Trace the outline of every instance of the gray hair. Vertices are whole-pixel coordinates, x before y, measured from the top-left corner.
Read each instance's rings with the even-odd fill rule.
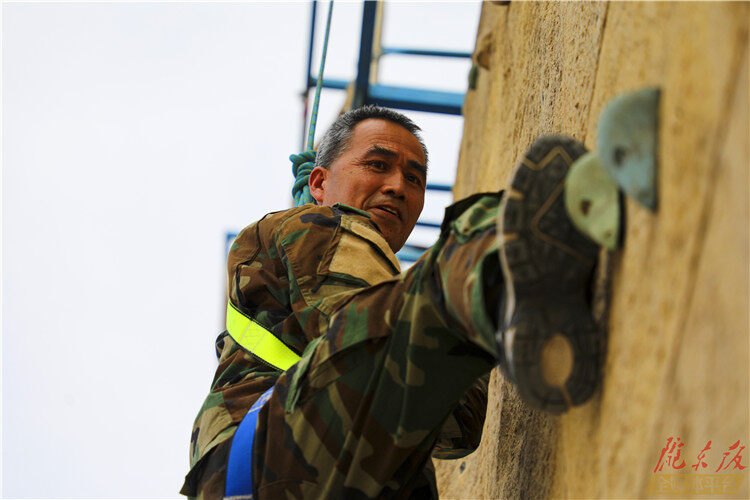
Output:
[[[386,120],[401,126],[411,133],[418,141],[423,151],[425,159],[425,166],[427,166],[428,154],[420,133],[421,129],[411,119],[400,113],[390,109],[374,105],[366,105],[346,112],[337,118],[320,141],[316,154],[315,166],[328,169],[333,162],[348,148],[353,130],[358,123],[367,119],[379,119]]]

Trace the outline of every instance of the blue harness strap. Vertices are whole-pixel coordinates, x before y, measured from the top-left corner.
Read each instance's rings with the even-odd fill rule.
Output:
[[[249,500],[253,499],[252,452],[259,411],[270,398],[273,392],[273,387],[264,392],[250,409],[238,427],[231,444],[228,461],[226,479],[225,498],[236,500]]]

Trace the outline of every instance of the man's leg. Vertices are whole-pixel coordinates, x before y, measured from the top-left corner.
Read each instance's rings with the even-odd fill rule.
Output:
[[[416,486],[447,415],[478,377],[488,372],[501,357],[496,341],[497,300],[502,289],[496,229],[499,195],[485,195],[464,203],[464,212],[445,221],[439,242],[414,266],[397,278],[357,292],[332,316],[328,332],[308,346],[301,361],[280,377],[268,406],[261,410],[254,453],[254,475],[260,497],[270,498],[290,494],[295,497],[342,496],[388,496],[407,494]]]

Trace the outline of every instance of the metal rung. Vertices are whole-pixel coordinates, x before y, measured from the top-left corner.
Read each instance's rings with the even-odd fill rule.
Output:
[[[440,50],[415,49],[396,47],[381,47],[381,55],[397,54],[410,55],[444,57],[455,58],[471,58],[473,54],[467,52]]]
[[[464,97],[463,93],[381,85],[376,83],[369,88],[369,103],[400,109],[420,111],[429,111],[448,114],[461,115]],[[345,90],[352,83],[347,80],[324,78],[321,87],[330,89]],[[308,82],[310,88],[315,86],[316,78],[310,76]]]
[[[426,186],[426,190],[438,191],[451,192],[453,187],[449,185],[439,184],[429,184],[429,182]]]
[[[351,82],[346,80],[339,79],[323,78],[322,87],[332,89],[345,90]],[[314,88],[316,84],[317,77],[309,76],[308,81],[308,89]]]
[[[399,109],[433,112],[457,115],[461,115],[464,97],[464,93],[382,85],[373,83],[369,88],[368,103]],[[346,90],[350,83],[348,80],[324,78],[322,82],[322,88]],[[308,82],[310,88],[315,87],[316,78],[310,76]]]
[[[461,115],[464,98],[464,93],[391,86],[372,83],[369,87],[369,94],[367,98],[367,103],[398,109],[433,112],[457,115]]]
[[[417,221],[415,226],[428,227],[433,228],[437,228],[437,229],[441,228],[441,224],[439,223]]]

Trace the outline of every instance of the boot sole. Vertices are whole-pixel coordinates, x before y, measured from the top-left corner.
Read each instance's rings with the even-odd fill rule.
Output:
[[[568,217],[564,203],[564,185],[567,172],[574,161],[586,152],[584,146],[568,137],[548,136],[535,141],[514,170],[510,187],[503,195],[499,215],[500,259],[506,279],[506,299],[503,323],[502,338],[508,371],[522,398],[532,406],[554,413],[560,413],[589,399],[598,385],[602,337],[592,317],[587,299],[589,284],[598,254],[598,246],[578,231]]]

